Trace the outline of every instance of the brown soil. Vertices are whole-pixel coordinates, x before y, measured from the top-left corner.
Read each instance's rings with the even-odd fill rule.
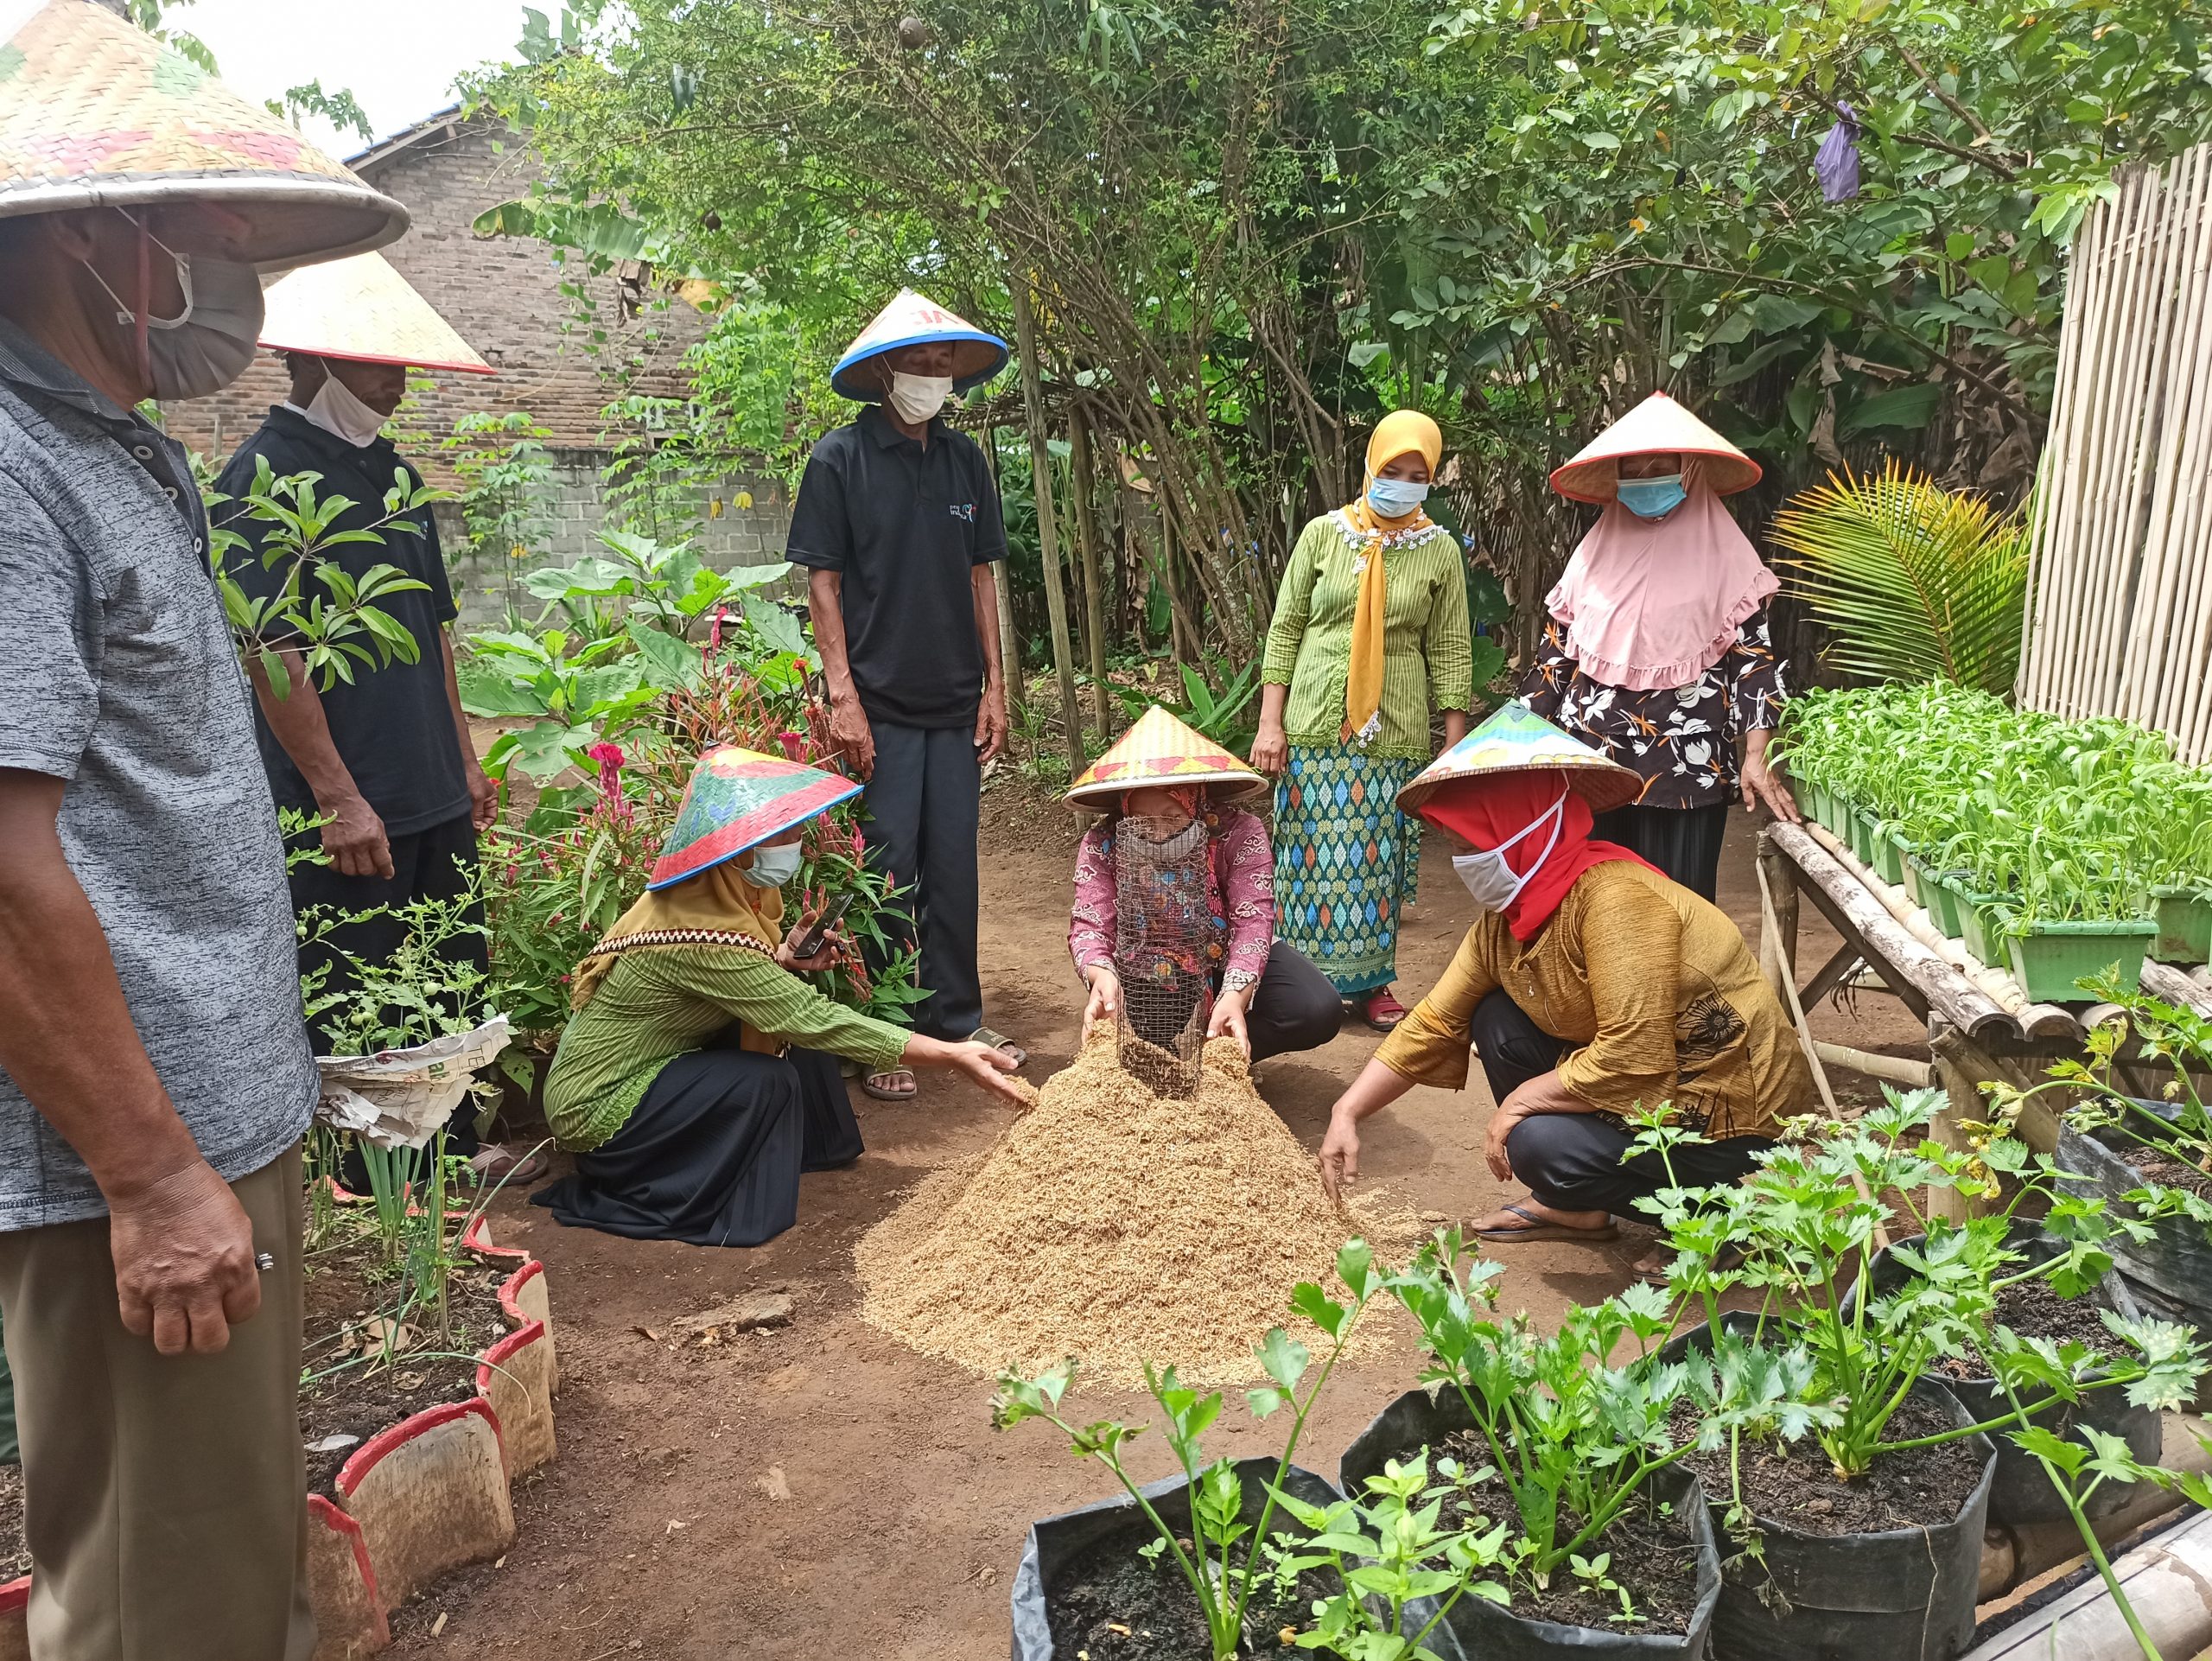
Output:
[[[991,1431],[986,1384],[948,1362],[922,1358],[859,1318],[851,1250],[928,1173],[984,1153],[1009,1120],[1006,1108],[969,1086],[926,1073],[916,1102],[883,1104],[853,1093],[868,1150],[852,1168],[805,1178],[798,1226],[766,1247],[715,1251],[561,1228],[512,1188],[494,1203],[496,1238],[546,1260],[561,1348],[560,1458],[516,1488],[518,1537],[504,1565],[465,1570],[395,1613],[393,1661],[436,1661],[460,1653],[502,1661],[721,1661],[759,1656],[867,1656],[870,1661],[969,1661],[1007,1652],[1009,1583],[1032,1520],[1109,1496],[1110,1479],[1042,1426]],[[1011,843],[1001,829],[986,797],[981,964],[989,1022],[1031,1051],[1030,1079],[1045,1079],[1071,1059],[1082,1002],[1065,952],[1072,854]],[[1491,1178],[1481,1155],[1490,1104],[1478,1072],[1465,1094],[1419,1087],[1363,1130],[1363,1186],[1388,1187],[1411,1205],[1463,1219],[1519,1193]],[[1529,1244],[1504,1253],[1503,1303],[1543,1323],[1622,1289],[1649,1238],[1631,1227],[1612,1244]],[[1351,1027],[1325,1050],[1264,1063],[1257,1086],[1306,1149],[1318,1145],[1332,1101],[1375,1052],[1377,1036]],[[1325,1472],[1373,1415],[1409,1386],[1416,1362],[1404,1341],[1340,1368],[1310,1423],[1300,1462]],[[1402,939],[1400,994],[1409,1001],[1442,974],[1470,920],[1439,838],[1429,839],[1421,901]],[[792,1324],[708,1346],[671,1343],[670,1321],[780,1283],[798,1303]],[[1872,1050],[1925,1054],[1924,1030],[1891,997],[1865,993],[1853,1014],[1823,1006],[1811,1015],[1816,1037]],[[1723,908],[1755,939],[1758,905],[1749,820],[1735,814],[1721,874]],[[1232,1404],[1208,1442],[1224,1454],[1280,1453],[1281,1418],[1257,1429]],[[1079,1386],[1065,1403],[1085,1421],[1115,1415],[1150,1422],[1157,1411],[1132,1392]],[[1800,955],[1807,975],[1839,944],[1809,905],[1802,911]],[[1173,1454],[1151,1434],[1128,1449],[1139,1481],[1171,1474]],[[855,1518],[866,1518],[865,1549],[855,1555]]]
[[[2202,1199],[2212,1200],[2212,1177],[2198,1167],[2174,1160],[2138,1146],[2126,1149],[2122,1155],[2147,1183],[2183,1190]]]
[[[1147,1526],[1135,1525],[1103,1538],[1071,1558],[1057,1576],[1060,1587],[1046,1608],[1056,1657],[1089,1656],[1090,1661],[1211,1661],[1210,1635],[1197,1599],[1176,1563],[1164,1550],[1151,1562],[1137,1556],[1138,1549],[1160,1537]],[[1311,1573],[1300,1575],[1287,1596],[1270,1595],[1268,1587],[1257,1588],[1247,1609],[1245,1630],[1255,1636],[1252,1656],[1303,1655],[1281,1632],[1303,1627],[1310,1620],[1311,1603],[1334,1590],[1326,1575]],[[1289,1536],[1276,1535],[1274,1538],[1289,1546]]]
[[[1518,1617],[1629,1634],[1686,1633],[1694,1613],[1698,1596],[1696,1545],[1684,1520],[1656,1505],[1632,1505],[1599,1538],[1579,1554],[1586,1558],[1609,1553],[1608,1575],[1627,1592],[1639,1619],[1623,1621],[1617,1595],[1588,1590],[1565,1569],[1554,1573],[1549,1587],[1539,1590],[1516,1581],[1511,1587],[1510,1613]],[[1471,1490],[1478,1503],[1471,1507],[1456,1496],[1446,1501],[1446,1519],[1464,1527],[1471,1510],[1518,1530],[1520,1513],[1510,1489],[1494,1479]],[[1461,1431],[1446,1438],[1441,1450],[1474,1471],[1493,1463],[1487,1443],[1471,1432]]]
[[[11,1581],[30,1572],[30,1559],[24,1535],[23,1482],[21,1465],[12,1463],[0,1464],[0,1585]]]
[[[512,1270],[480,1267],[468,1260],[453,1272],[448,1296],[451,1343],[442,1345],[420,1314],[409,1316],[406,1346],[391,1360],[361,1361],[331,1372],[365,1350],[363,1330],[391,1300],[395,1284],[371,1241],[356,1238],[315,1253],[308,1259],[304,1372],[327,1374],[303,1387],[299,1408],[310,1492],[332,1496],[337,1472],[363,1441],[424,1408],[468,1398],[475,1393],[476,1355],[509,1331],[497,1289]],[[356,1439],[340,1448],[316,1449],[319,1441],[349,1435]]]
[[[1757,1518],[1811,1535],[1831,1536],[1953,1524],[1981,1479],[1986,1456],[1964,1440],[1878,1457],[1866,1473],[1847,1483],[1839,1480],[1816,1441],[1808,1435],[1794,1443],[1744,1448],[1740,1467],[1745,1496]],[[1897,1442],[1954,1429],[1949,1416],[1919,1399],[1907,1400],[1885,1427],[1885,1440]],[[1732,1492],[1727,1448],[1688,1454],[1682,1463],[1700,1478],[1710,1500],[1725,1505]]]
[[[2046,1280],[2035,1279],[2005,1288],[1998,1296],[1996,1321],[2023,1337],[2046,1337],[2060,1342],[2075,1339],[2092,1349],[2108,1347],[2114,1340],[2100,1317],[2101,1295],[2094,1289],[2077,1299],[2063,1298]],[[1988,1377],[1977,1355],[1943,1358],[1936,1370],[1949,1378],[1976,1381]]]

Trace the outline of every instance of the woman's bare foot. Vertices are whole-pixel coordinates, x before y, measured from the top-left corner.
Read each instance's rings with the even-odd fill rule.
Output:
[[[1467,1225],[1470,1231],[1487,1244],[1564,1240],[1610,1241],[1618,1236],[1610,1213],[1603,1211],[1572,1211],[1549,1207],[1530,1196],[1511,1203]]]

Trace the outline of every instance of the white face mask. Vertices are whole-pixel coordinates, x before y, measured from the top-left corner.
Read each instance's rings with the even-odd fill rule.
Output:
[[[327,373],[322,385],[304,411],[308,421],[356,448],[365,448],[376,440],[388,418],[361,400],[333,373]]]
[[[802,861],[802,848],[798,841],[785,844],[756,847],[750,865],[741,869],[740,874],[749,885],[760,888],[781,888],[798,874]]]
[[[1564,792],[1548,810],[1494,850],[1476,851],[1453,858],[1453,868],[1478,907],[1485,913],[1500,913],[1510,907],[1534,873],[1541,868],[1557,842],[1563,824]],[[1548,820],[1552,822],[1551,835],[1542,853],[1524,875],[1515,873],[1504,859],[1504,852]]]
[[[147,318],[144,369],[154,397],[168,401],[209,396],[236,379],[251,364],[264,319],[263,293],[257,275],[251,265],[213,258],[180,255],[152,238],[155,245],[174,263],[183,303],[175,318]],[[116,306],[115,321],[136,338],[137,315],[89,261],[80,261]]]
[[[951,377],[925,377],[893,371],[887,400],[900,419],[912,425],[923,424],[937,416],[951,396],[954,385]]]

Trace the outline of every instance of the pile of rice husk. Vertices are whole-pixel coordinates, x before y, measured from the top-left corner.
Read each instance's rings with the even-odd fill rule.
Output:
[[[1318,1351],[1326,1342],[1288,1308],[1293,1288],[1308,1280],[1342,1297],[1332,1264],[1338,1249],[1353,1236],[1364,1236],[1384,1261],[1401,1260],[1420,1230],[1412,1214],[1333,1205],[1322,1193],[1313,1159],[1255,1091],[1246,1060],[1232,1040],[1208,1042],[1194,1100],[1158,1096],[1120,1066],[1113,1029],[1102,1024],[1076,1061],[1046,1083],[1036,1104],[984,1155],[931,1174],[855,1247],[864,1319],[915,1348],[988,1376],[1010,1365],[1031,1371],[1076,1355],[1082,1381],[1139,1387],[1142,1362],[1175,1365],[1185,1383],[1230,1386],[1262,1378],[1250,1346],[1279,1324]],[[1381,1344],[1380,1308],[1365,1315],[1357,1349]]]

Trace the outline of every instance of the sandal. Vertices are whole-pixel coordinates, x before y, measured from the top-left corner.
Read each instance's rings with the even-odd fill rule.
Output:
[[[1027,1052],[1009,1039],[990,1028],[980,1027],[969,1035],[968,1041],[982,1043],[1009,1056],[1014,1060],[1017,1069],[1026,1065],[1029,1058]]]
[[[1470,1231],[1478,1239],[1488,1244],[1558,1241],[1609,1242],[1618,1238],[1618,1225],[1610,1221],[1598,1228],[1574,1227],[1549,1222],[1538,1217],[1522,1206],[1509,1204],[1500,1209],[1523,1219],[1528,1226],[1492,1230],[1470,1226]]]
[[[550,1166],[543,1153],[534,1151],[518,1155],[505,1146],[496,1143],[484,1146],[468,1161],[480,1182],[489,1187],[506,1184],[524,1187],[544,1176]]]
[[[864,1094],[876,1100],[900,1102],[912,1100],[918,1093],[918,1086],[912,1069],[901,1066],[868,1074],[862,1080],[861,1088]],[[904,1080],[903,1088],[892,1081]]]
[[[1394,996],[1387,985],[1365,996],[1353,1005],[1356,1015],[1370,1029],[1388,1034],[1402,1022],[1408,1012]]]

